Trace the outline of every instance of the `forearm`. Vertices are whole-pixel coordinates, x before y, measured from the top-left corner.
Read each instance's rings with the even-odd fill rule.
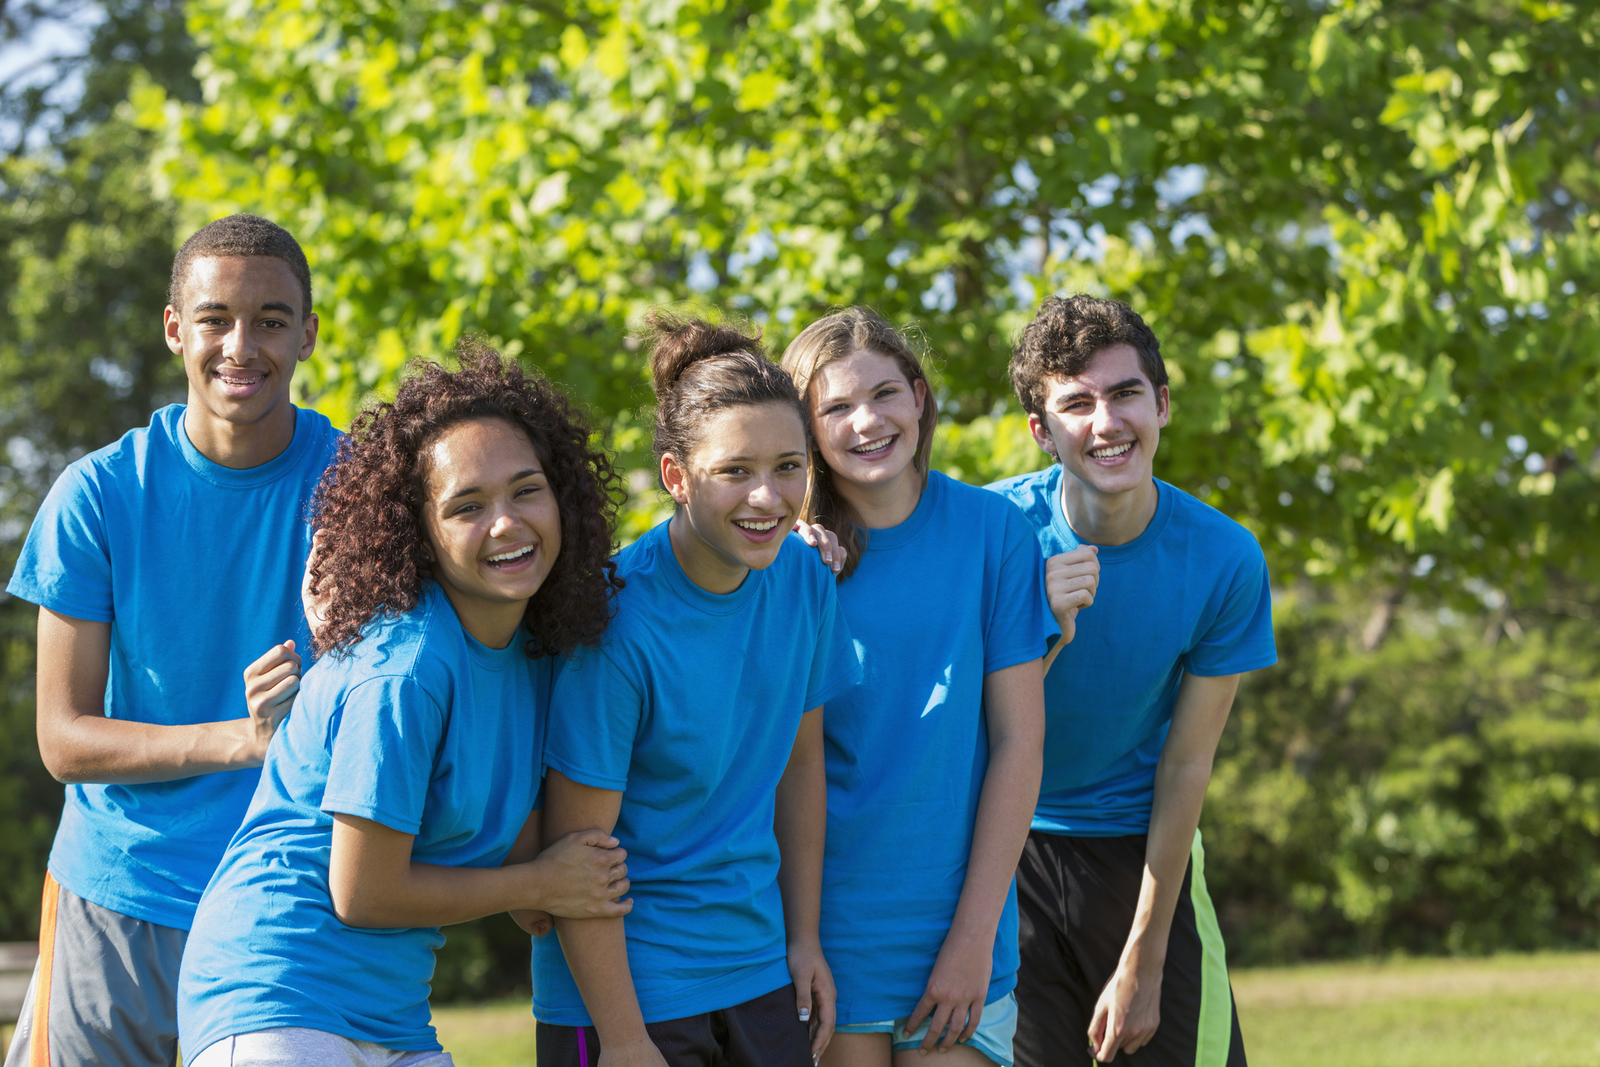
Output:
[[[1163,966],[1174,912],[1187,868],[1212,768],[1210,756],[1180,761],[1163,759],[1158,765],[1140,894],[1133,923],[1123,955],[1125,963],[1154,970]]]
[[[975,822],[967,873],[949,937],[979,939],[991,944],[1030,828],[1038,796],[1042,772],[1041,747],[1021,733],[1003,739],[992,747]]]
[[[627,956],[624,919],[565,919],[557,918],[556,929],[569,968],[598,1034],[601,1048],[619,1051],[628,1046],[649,1042],[634,986]]]
[[[774,827],[781,856],[779,879],[787,936],[790,943],[817,939],[820,919],[820,900],[825,843],[827,791],[825,769],[822,758],[791,764],[780,782],[777,793]]]
[[[450,925],[516,909],[543,909],[545,888],[542,865],[536,862],[491,868],[441,866],[410,861],[401,877],[388,879],[360,894],[335,894],[336,906],[341,921],[351,926],[373,928],[412,928]],[[337,906],[343,896],[350,897],[342,907]]]
[[[176,780],[214,772],[259,767],[264,759],[266,740],[260,737],[256,724],[249,717],[209,723],[171,726],[108,718],[99,714],[80,714],[47,723],[42,715],[39,734],[40,750],[48,771],[63,783],[135,784]]]

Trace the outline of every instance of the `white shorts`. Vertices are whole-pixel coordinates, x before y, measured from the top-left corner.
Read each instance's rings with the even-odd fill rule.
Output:
[[[313,1029],[292,1027],[280,1028],[233,1036],[216,1041],[195,1056],[185,1060],[185,1067],[302,1067],[313,1064],[319,1067],[454,1067],[451,1055],[441,1051],[403,1052]]]

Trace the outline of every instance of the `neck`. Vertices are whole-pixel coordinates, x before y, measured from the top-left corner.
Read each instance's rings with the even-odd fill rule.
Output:
[[[728,559],[705,542],[691,527],[685,511],[680,508],[669,522],[669,540],[675,558],[687,577],[696,585],[710,593],[722,595],[736,591],[748,576],[750,568]]]
[[[1091,544],[1108,547],[1126,544],[1138,538],[1148,526],[1156,511],[1159,495],[1153,479],[1148,479],[1131,491],[1112,494],[1098,493],[1064,470],[1062,480],[1062,502],[1069,525],[1081,540]]]
[[[183,428],[189,440],[202,455],[221,466],[233,469],[247,469],[265,464],[284,452],[293,440],[297,411],[287,398],[252,423],[239,424],[217,417],[191,394],[184,413]]]
[[[902,472],[892,480],[881,484],[867,484],[850,481],[834,475],[834,489],[856,512],[867,529],[886,529],[898,526],[908,520],[919,504],[925,482],[924,475],[909,462]]]
[[[451,587],[441,582],[441,587],[450,601],[463,628],[474,639],[492,649],[504,649],[512,642],[526,614],[528,600],[499,603],[493,603],[463,596]]]

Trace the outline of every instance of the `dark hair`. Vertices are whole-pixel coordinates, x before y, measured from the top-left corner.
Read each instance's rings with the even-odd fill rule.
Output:
[[[789,406],[798,415],[802,428],[809,428],[806,414],[791,376],[766,358],[759,331],[749,335],[730,324],[713,324],[698,318],[685,318],[657,309],[647,316],[652,382],[657,401],[654,423],[653,449],[657,457],[670,453],[685,464],[700,438],[705,420],[716,411],[737,406],[775,403]]]
[[[312,310],[312,294],[309,267],[301,246],[287,230],[263,217],[247,214],[237,214],[212,221],[188,238],[181,247],[173,261],[168,298],[168,302],[181,313],[184,286],[194,259],[210,257],[272,257],[283,261],[300,284],[302,301],[299,317],[303,320]]]
[[[1011,383],[1024,409],[1035,415],[1043,414],[1047,376],[1071,377],[1085,372],[1097,351],[1119,344],[1128,344],[1137,351],[1141,370],[1156,390],[1169,384],[1158,341],[1143,319],[1124,302],[1081,295],[1048,298],[1016,341],[1009,369]]]
[[[612,560],[615,512],[622,484],[607,454],[592,445],[589,423],[564,394],[536,372],[527,371],[475,338],[458,343],[459,370],[451,371],[433,361],[416,363],[392,402],[374,404],[358,415],[317,489],[312,510],[324,539],[311,571],[313,593],[327,593],[326,622],[316,637],[316,651],[347,650],[360,640],[362,628],[379,615],[394,617],[415,608],[431,569],[426,556],[422,509],[427,501],[425,453],[442,432],[465,421],[499,418],[525,432],[540,458],[559,506],[562,545],[550,572],[528,606],[524,619],[529,657],[564,653],[599,640],[614,613],[614,592],[623,586]]]
[[[804,399],[817,372],[830,363],[862,349],[893,359],[914,389],[917,381],[928,383],[921,359],[902,333],[870,309],[851,307],[833,313],[807,326],[790,344],[783,355],[782,366],[792,376]],[[864,526],[858,513],[838,492],[833,475],[814,444],[807,499],[803,514],[805,521],[822,524],[835,533],[847,557],[839,579],[849,578],[858,564],[864,547]],[[918,426],[919,440],[912,461],[926,483],[938,411],[929,387]]]

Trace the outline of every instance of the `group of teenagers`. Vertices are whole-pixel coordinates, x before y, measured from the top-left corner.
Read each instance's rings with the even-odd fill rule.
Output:
[[[1170,401],[1158,340],[1126,304],[1085,296],[1047,299],[1016,341],[1009,375],[1049,467],[978,489],[931,469],[937,407],[916,346],[871,310],[849,307],[809,323],[774,362],[755,331],[657,311],[644,338],[655,396],[654,449],[672,517],[614,553],[622,479],[582,410],[540,374],[469,339],[449,365],[423,361],[344,433],[291,400],[290,379],[318,341],[307,261],[294,237],[265,218],[234,214],[196,232],[175,256],[164,337],[187,371],[188,400],[66,468],[38,512],[7,591],[38,606],[38,746],[67,795],[45,882],[39,961],[5,1067],[171,1066],[258,1067],[438,1067],[452,1062],[430,1026],[429,989],[441,927],[506,911],[530,935],[538,1067],[903,1067],[933,1053],[944,1063],[1033,1067],[1101,1062],[1208,1067],[1246,1063],[1196,829],[1215,751],[1241,674],[1276,661],[1266,564],[1249,532],[1152,473]]]

